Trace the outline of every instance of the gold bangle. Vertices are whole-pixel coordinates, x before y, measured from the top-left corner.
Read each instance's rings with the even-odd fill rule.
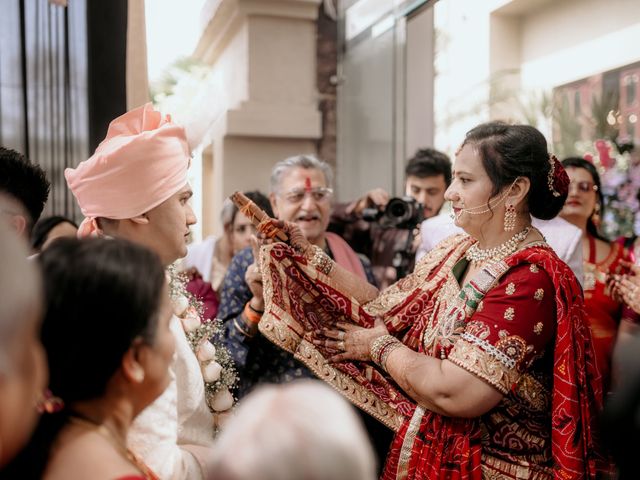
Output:
[[[383,335],[373,341],[370,347],[370,354],[372,361],[373,361],[386,371],[385,365],[386,363],[386,359],[390,352],[396,348],[402,346],[402,343],[395,337],[391,335]]]
[[[403,344],[399,341],[395,342],[390,342],[383,350],[381,357],[380,365],[383,370],[388,372],[387,367],[387,361],[390,354],[395,350],[403,346]]]

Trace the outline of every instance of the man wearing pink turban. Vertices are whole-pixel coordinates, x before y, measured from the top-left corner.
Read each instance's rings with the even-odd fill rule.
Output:
[[[65,176],[85,218],[80,227],[78,236],[105,235],[124,238],[145,246],[157,253],[166,266],[187,254],[186,241],[190,225],[196,224],[196,218],[188,202],[193,193],[186,179],[190,156],[184,130],[148,104],[131,111],[112,121],[105,138],[95,151],[94,155],[74,169],[66,169]],[[136,418],[128,438],[129,447],[162,479],[200,479],[205,477],[203,466],[214,438],[213,419],[206,402],[204,385],[199,363],[190,347],[179,319],[174,316],[170,324],[176,341],[176,352],[171,367],[171,383],[165,392]]]

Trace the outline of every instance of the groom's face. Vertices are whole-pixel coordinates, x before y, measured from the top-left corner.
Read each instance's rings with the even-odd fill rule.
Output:
[[[198,222],[189,202],[193,194],[190,184],[186,184],[181,190],[159,205],[151,210],[146,215],[149,221],[145,234],[146,239],[144,243],[151,247],[160,257],[164,265],[168,265],[187,254],[187,241],[190,231],[190,226]]]

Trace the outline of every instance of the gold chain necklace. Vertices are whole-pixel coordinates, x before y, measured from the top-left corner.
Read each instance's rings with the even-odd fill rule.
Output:
[[[70,422],[88,429],[95,430],[98,434],[104,438],[117,450],[119,454],[140,471],[146,480],[159,480],[158,476],[136,455],[107,427],[103,424],[100,424],[88,419],[75,415],[69,415]]]
[[[531,229],[529,226],[524,229],[499,246],[487,249],[480,249],[477,243],[473,244],[467,251],[465,254],[466,259],[473,264],[484,262],[489,260],[494,261],[502,260],[516,251],[519,245],[528,235]]]

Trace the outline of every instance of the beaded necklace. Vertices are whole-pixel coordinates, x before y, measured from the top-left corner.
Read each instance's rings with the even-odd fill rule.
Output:
[[[476,264],[488,261],[498,261],[507,257],[516,251],[519,245],[528,235],[531,229],[530,227],[526,227],[525,229],[515,235],[499,246],[487,249],[481,249],[478,247],[478,243],[473,244],[467,251],[465,254],[466,259],[473,264]]]

